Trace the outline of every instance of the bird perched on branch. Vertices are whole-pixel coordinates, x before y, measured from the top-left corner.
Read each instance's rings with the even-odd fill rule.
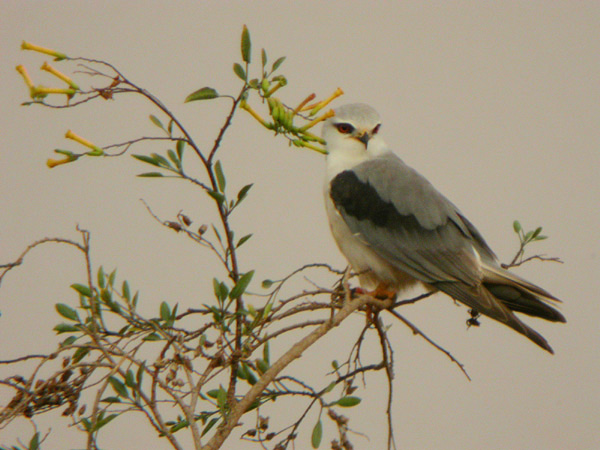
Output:
[[[551,353],[552,349],[545,338],[520,320],[513,312],[518,312],[556,322],[566,322],[564,316],[552,306],[560,301],[548,292],[503,268],[495,255],[478,231],[464,215],[425,178],[407,165],[391,151],[379,134],[381,123],[378,113],[367,104],[349,104],[335,110],[335,116],[324,122],[322,133],[328,151],[325,190],[326,209],[331,229],[338,246],[356,272],[363,288],[374,289],[371,293],[378,298],[393,296],[404,289],[420,283],[430,290],[441,291],[465,305],[514,329]]]

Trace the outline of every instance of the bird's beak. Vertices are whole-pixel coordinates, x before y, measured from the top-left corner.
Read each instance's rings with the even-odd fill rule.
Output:
[[[364,133],[357,138],[357,139],[365,145],[366,148],[368,144],[368,142],[371,136],[370,135],[368,132],[364,132]]]

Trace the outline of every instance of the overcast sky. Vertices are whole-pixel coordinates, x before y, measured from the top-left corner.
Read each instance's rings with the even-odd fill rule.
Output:
[[[213,221],[210,199],[183,182],[135,178],[145,168],[131,158],[86,159],[50,170],[44,164],[54,148],[80,149],[62,138],[69,128],[102,146],[157,132],[147,116],[155,112],[148,104],[129,96],[63,111],[18,106],[28,98],[26,88],[14,68],[23,63],[35,79],[52,85],[51,79],[37,70],[45,57],[18,49],[23,39],[68,53],[109,60],[129,77],[161,98],[188,126],[203,147],[212,144],[229,103],[182,104],[187,94],[208,84],[222,93],[237,93],[240,84],[230,68],[239,58],[239,37],[244,23],[250,28],[256,62],[263,46],[271,59],[288,56],[282,68],[290,83],[280,96],[294,104],[312,92],[323,98],[339,86],[347,92],[337,104],[360,101],[373,105],[383,117],[382,135],[400,157],[427,177],[469,217],[504,262],[518,249],[511,222],[518,218],[527,229],[542,225],[549,240],[532,245],[532,250],[563,258],[564,264],[533,262],[517,272],[561,298],[568,324],[553,324],[527,318],[527,322],[546,337],[556,352],[553,357],[508,328],[484,318],[480,328],[466,331],[466,312],[441,295],[401,311],[463,363],[474,381],[468,382],[452,362],[388,317],[396,362],[394,414],[398,447],[409,449],[600,449],[600,299],[600,205],[600,69],[600,3],[591,1],[412,2],[236,2],[92,2],[3,0],[0,6],[0,106],[3,125],[0,140],[0,263],[11,261],[32,241],[49,235],[77,239],[76,224],[91,231],[94,264],[118,269],[141,293],[150,316],[164,299],[190,308],[210,300],[212,276],[223,276],[206,251],[156,224],[140,201],[143,197],[162,218],[172,218],[182,209],[199,224]],[[323,156],[289,147],[240,112],[224,141],[220,155],[232,190],[254,181],[255,186],[234,224],[240,234],[255,233],[240,253],[242,270],[257,269],[256,279],[279,278],[308,262],[326,262],[343,269],[345,263],[329,233],[322,200]],[[0,359],[51,351],[56,341],[54,303],[76,303],[69,284],[85,281],[81,258],[70,249],[49,245],[32,253],[23,266],[7,275],[0,290]],[[352,418],[351,427],[369,437],[353,436],[356,449],[385,447],[385,376],[368,376],[360,409],[343,411]],[[314,375],[326,385],[331,358],[344,359],[364,320],[346,322],[293,368]],[[143,424],[136,434],[114,422],[102,448],[168,448]],[[64,418],[40,418],[40,431],[55,431],[47,448],[83,448],[83,435],[63,433]],[[0,445],[14,444],[15,436],[30,436],[31,426],[23,421],[0,433]],[[305,425],[297,448],[307,448],[316,410]],[[336,436],[333,427],[326,421],[324,445]],[[165,148],[139,146],[135,153],[148,153]],[[232,438],[227,449],[248,448]],[[0,405],[6,403],[9,391],[0,389]]]

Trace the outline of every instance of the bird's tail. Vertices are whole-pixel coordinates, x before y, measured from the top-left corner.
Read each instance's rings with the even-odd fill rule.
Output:
[[[556,309],[550,305],[555,305],[561,301],[543,289],[533,284],[509,271],[498,266],[491,266],[487,265],[483,267],[484,275],[483,282],[484,286],[510,310],[526,314],[532,316],[555,322],[566,322],[565,317]]]
[[[512,328],[525,336],[542,348],[553,354],[553,350],[544,337],[520,320],[509,308],[502,299],[498,298],[489,290],[483,284],[476,287],[470,286],[463,283],[451,282],[435,283],[436,287],[457,300],[465,304],[475,310]]]

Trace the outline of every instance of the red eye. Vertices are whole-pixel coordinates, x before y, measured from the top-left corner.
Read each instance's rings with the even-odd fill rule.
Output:
[[[377,134],[380,128],[380,124],[379,124],[372,130],[371,134],[373,135]]]
[[[335,126],[340,133],[345,134],[349,134],[353,132],[354,131],[354,127],[351,125],[347,123],[337,123],[339,124],[335,124]]]

